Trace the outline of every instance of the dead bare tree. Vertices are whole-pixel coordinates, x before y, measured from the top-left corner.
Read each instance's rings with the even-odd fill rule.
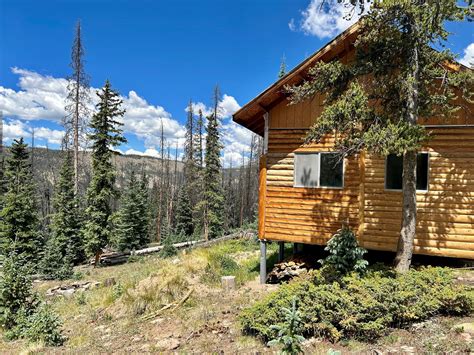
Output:
[[[66,131],[64,145],[67,150],[72,145],[73,154],[74,176],[74,190],[77,195],[79,189],[79,153],[81,141],[85,139],[85,129],[89,115],[90,115],[89,106],[91,102],[89,82],[89,77],[85,74],[84,65],[84,50],[81,31],[81,24],[78,20],[75,30],[75,36],[72,47],[71,60],[72,75],[68,79],[68,93],[65,106],[66,114],[63,123]]]

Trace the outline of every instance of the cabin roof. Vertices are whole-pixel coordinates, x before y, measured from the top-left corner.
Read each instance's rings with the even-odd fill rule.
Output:
[[[295,85],[302,82],[305,78],[309,69],[321,60],[328,61],[338,56],[341,57],[350,49],[360,27],[358,23],[355,23],[293,69],[236,112],[233,114],[233,121],[262,136],[264,133],[264,122],[263,115],[286,97],[283,89],[285,85]]]

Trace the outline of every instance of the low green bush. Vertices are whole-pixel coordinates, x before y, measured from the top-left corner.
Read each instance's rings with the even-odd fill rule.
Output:
[[[344,275],[353,271],[355,271],[361,274],[367,270],[368,262],[363,258],[367,251],[367,250],[359,246],[355,235],[346,225],[338,231],[328,242],[325,249],[330,254],[324,259],[319,261],[324,267],[334,269],[339,274]]]
[[[235,275],[239,270],[239,266],[237,263],[232,257],[217,250],[218,251],[211,251],[208,256],[208,263],[206,266],[204,273],[202,277],[203,281],[210,284],[216,284],[220,283],[221,276],[226,276]]]
[[[49,306],[43,303],[32,315],[24,320],[23,332],[20,337],[23,337],[27,339],[31,342],[40,342],[50,346],[59,346],[64,343],[65,339],[61,332],[62,323],[59,317],[51,310]]]
[[[414,322],[418,322],[439,314],[446,315],[461,315],[470,314],[474,309],[474,301],[473,292],[460,285],[454,284],[451,272],[443,268],[424,268],[417,271],[413,270],[400,276],[390,271],[370,271],[364,276],[354,273],[341,278],[336,282],[330,282],[331,278],[320,271],[312,271],[308,277],[283,285],[276,291],[242,312],[240,316],[242,327],[245,333],[257,335],[265,340],[272,339],[277,335],[271,325],[276,324],[284,324],[285,320],[281,309],[291,307],[293,297],[297,298],[299,310],[304,327],[303,336],[322,336],[334,342],[346,337],[369,341],[386,334],[390,327],[405,328]]]

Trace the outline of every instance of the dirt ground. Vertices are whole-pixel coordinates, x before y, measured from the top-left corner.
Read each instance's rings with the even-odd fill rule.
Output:
[[[60,348],[47,348],[37,344],[28,344],[24,341],[0,342],[0,353],[127,353],[131,352],[142,353],[152,352],[169,353],[218,353],[241,354],[276,353],[277,349],[268,347],[259,339],[241,334],[238,316],[241,310],[280,286],[276,285],[259,285],[257,277],[244,282],[234,291],[224,291],[217,285],[211,286],[202,282],[202,274],[207,269],[197,267],[196,271],[186,277],[186,292],[192,289],[192,293],[183,303],[156,313],[133,316],[123,316],[117,310],[118,300],[112,297],[114,286],[103,286],[69,298],[60,296],[50,301],[63,320],[65,333],[69,340]],[[307,339],[303,345],[306,354],[364,353],[376,354],[449,353],[469,353],[474,351],[474,318],[435,317],[404,330],[388,330],[386,336],[371,344],[350,340],[334,344],[318,338]],[[103,282],[112,276],[119,282],[135,282],[153,276],[156,269],[163,268],[163,263],[152,258],[145,263],[132,263],[124,265],[91,270],[85,279]],[[458,271],[458,281],[471,286],[474,282],[474,270]],[[237,252],[234,259],[258,258],[258,251]],[[186,261],[185,257],[167,262],[167,266],[179,269]],[[36,288],[42,292],[59,282],[37,283]],[[184,291],[176,298],[181,299]]]

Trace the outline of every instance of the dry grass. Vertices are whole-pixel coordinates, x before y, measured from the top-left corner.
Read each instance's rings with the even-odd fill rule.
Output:
[[[143,321],[144,316],[152,314],[167,305],[178,303],[191,289],[195,291],[184,304],[171,313],[183,320],[179,325],[184,330],[204,326],[210,319],[219,316],[219,306],[215,306],[215,300],[221,301],[219,284],[220,276],[230,271],[215,261],[222,259],[231,260],[235,267],[231,271],[235,273],[240,284],[257,277],[258,255],[258,245],[255,241],[239,240],[231,240],[211,247],[182,252],[174,258],[162,259],[156,255],[139,258],[133,262],[118,266],[101,268],[81,268],[82,281],[96,281],[103,282],[111,277],[115,278],[115,285],[108,287],[103,286],[76,294],[69,298],[57,297],[50,300],[55,310],[64,322],[64,329],[68,339],[63,349],[78,351],[110,351],[111,345],[121,351],[134,344],[133,339],[142,338],[138,343],[147,342],[143,335],[155,331],[156,325],[152,321]],[[0,339],[0,351],[17,351],[22,350],[36,352],[43,348],[39,345],[30,345],[23,342],[3,343]],[[71,280],[63,282],[52,281],[37,283],[36,287],[43,295],[47,289],[62,283],[71,283],[75,281]],[[162,313],[166,316],[172,311],[168,310]],[[206,276],[213,276],[205,283]]]

